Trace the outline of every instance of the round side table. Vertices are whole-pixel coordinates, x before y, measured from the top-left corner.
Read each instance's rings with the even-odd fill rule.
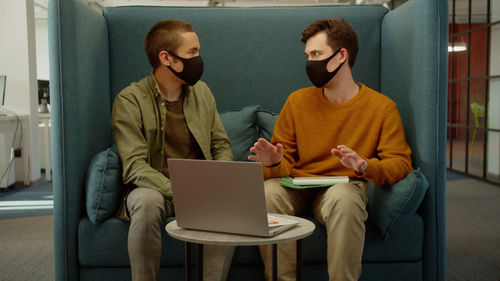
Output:
[[[185,229],[178,226],[176,221],[172,221],[166,225],[166,230],[169,235],[174,238],[185,242],[185,254],[186,280],[191,281],[191,243],[195,244],[197,249],[196,254],[197,267],[196,272],[196,279],[199,281],[203,280],[203,244],[233,246],[250,246],[257,245],[272,244],[272,252],[273,260],[272,264],[273,280],[277,280],[277,243],[291,241],[297,241],[297,273],[296,271],[297,280],[301,280],[302,268],[301,240],[311,234],[315,230],[315,225],[308,220],[303,218],[292,216],[273,214],[274,215],[299,221],[296,226],[280,234],[270,237],[262,237],[234,234],[214,232],[199,230]]]

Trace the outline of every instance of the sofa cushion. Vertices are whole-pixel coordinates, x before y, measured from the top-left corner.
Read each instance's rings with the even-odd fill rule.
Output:
[[[122,177],[122,170],[120,160],[118,154],[112,149],[108,148],[94,156],[90,163],[88,168],[85,187],[86,189],[86,208],[89,219],[94,224],[99,223],[114,215],[119,206],[123,190]]]
[[[362,259],[364,263],[399,262],[412,262],[424,260],[423,254],[424,250],[424,221],[421,215],[418,213],[411,217],[405,226],[399,231],[392,234],[385,239],[381,239],[377,227],[368,219],[365,224],[366,226],[365,242]]]
[[[253,146],[253,145],[258,136],[258,132],[255,121],[255,117],[258,105],[245,107],[240,110],[236,110],[230,111],[220,114],[220,116],[227,134],[230,140],[234,159],[236,161],[247,161],[247,157],[251,154],[248,149]]]
[[[403,228],[411,219],[417,210],[424,198],[428,187],[428,183],[421,171],[419,167],[409,174],[403,179],[393,185],[380,187],[370,183],[367,184],[368,206],[369,219],[373,224],[379,233],[384,239],[397,232]]]
[[[82,218],[79,224],[78,233],[78,247],[79,261],[82,266],[89,267],[123,267],[130,266],[127,244],[128,234],[130,223],[119,219],[113,216],[102,223],[95,225],[90,222],[88,218]],[[162,247],[161,266],[184,266],[184,243],[169,236],[166,232],[164,227],[162,227]],[[165,221],[164,226],[176,218],[170,217]]]
[[[422,260],[424,237],[423,239],[424,227],[422,217],[416,213],[402,230],[392,235],[386,239],[381,239],[377,229],[368,219],[365,224],[366,228],[365,240],[362,263],[402,262],[417,261]],[[319,223],[311,217],[305,217],[315,223],[316,227],[312,235],[304,239],[302,245],[303,260],[305,264],[317,264],[326,263],[327,248],[326,231],[325,226]]]
[[[249,150],[257,140],[260,137],[270,140],[272,136],[274,125],[277,119],[278,115],[269,111],[262,109],[257,105],[252,106],[245,107],[240,110],[233,110],[220,114],[221,119],[225,128],[227,134],[231,142],[231,146],[234,158],[237,161],[247,161],[247,157],[251,154]]]
[[[258,137],[260,138],[264,138],[270,141],[273,133],[273,129],[275,124],[278,117],[278,115],[269,111],[259,108],[258,107],[256,114],[256,123],[258,130]]]

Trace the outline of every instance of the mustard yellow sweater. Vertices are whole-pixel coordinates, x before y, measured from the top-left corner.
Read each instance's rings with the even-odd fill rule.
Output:
[[[274,128],[272,143],[282,143],[284,148],[284,156],[280,164],[274,167],[264,167],[264,178],[288,176],[296,177],[311,176],[324,176],[345,175],[351,177],[360,177],[377,185],[387,185],[395,183],[406,176],[412,170],[411,157],[411,150],[406,141],[401,119],[395,103],[387,97],[361,84],[357,95],[347,102],[339,104],[330,102],[323,94],[321,89],[313,87],[301,89],[291,94],[287,100],[279,116]],[[368,166],[364,174],[359,174],[354,171],[343,166],[329,151],[338,145],[344,145],[355,150],[362,158],[367,160]]]

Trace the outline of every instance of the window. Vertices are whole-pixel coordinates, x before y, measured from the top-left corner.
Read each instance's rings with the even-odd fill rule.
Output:
[[[449,46],[448,51],[449,57],[447,135],[447,169],[459,172],[488,181],[500,183],[500,1],[492,0],[450,0]]]

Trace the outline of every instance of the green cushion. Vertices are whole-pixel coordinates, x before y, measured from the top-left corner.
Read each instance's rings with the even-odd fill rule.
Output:
[[[247,161],[247,157],[252,153],[248,151],[260,137],[270,140],[272,136],[274,125],[277,119],[278,115],[267,110],[261,109],[259,105],[254,105],[245,107],[240,110],[234,110],[220,114],[221,119],[225,128],[227,134],[231,142],[231,146],[234,158],[237,161]]]
[[[234,159],[236,161],[247,161],[247,157],[251,154],[249,150],[255,142],[258,136],[258,131],[255,122],[255,118],[256,112],[259,107],[256,105],[242,108],[241,110],[234,110],[220,114],[220,116],[227,134],[230,140]]]
[[[370,183],[367,184],[368,205],[369,219],[384,239],[397,232],[403,228],[411,219],[419,207],[424,198],[429,184],[419,168],[414,170],[403,179],[393,185],[380,187]]]
[[[119,206],[123,190],[121,162],[117,153],[111,149],[106,150],[101,152],[94,156],[89,165],[86,180],[86,208],[89,219],[94,224],[104,221],[115,214]]]
[[[273,132],[274,125],[278,117],[278,115],[269,111],[262,109],[258,108],[256,114],[256,122],[259,133],[258,132],[258,137],[261,138],[261,137],[270,140],[272,136]]]

